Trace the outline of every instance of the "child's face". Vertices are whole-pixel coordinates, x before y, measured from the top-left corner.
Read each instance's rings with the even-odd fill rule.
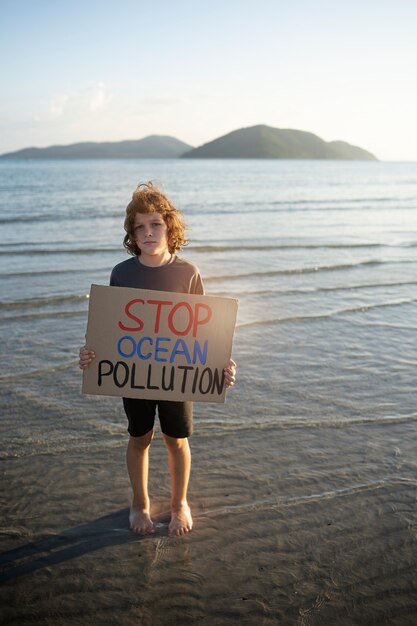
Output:
[[[142,254],[154,256],[163,255],[169,252],[168,247],[168,227],[160,213],[156,213],[142,214],[139,213],[135,215],[134,226],[134,238],[136,243]]]

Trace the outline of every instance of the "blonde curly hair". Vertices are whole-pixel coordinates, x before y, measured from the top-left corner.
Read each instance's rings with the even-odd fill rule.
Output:
[[[180,211],[174,207],[165,195],[152,184],[152,182],[139,184],[132,196],[132,199],[126,208],[124,227],[126,234],[123,241],[123,244],[130,254],[139,256],[141,252],[135,241],[134,230],[135,215],[139,213],[144,214],[157,213],[161,215],[165,222],[168,230],[167,235],[169,253],[173,254],[182,249],[188,242],[185,236],[186,225]]]

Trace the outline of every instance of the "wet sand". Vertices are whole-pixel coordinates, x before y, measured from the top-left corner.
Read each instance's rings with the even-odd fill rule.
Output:
[[[92,449],[10,458],[2,461],[1,582],[1,624],[107,624],[153,626],[196,624],[206,626],[258,625],[337,626],[416,624],[417,607],[417,490],[415,421],[405,419],[400,423],[359,423],[351,426],[291,427],[270,424],[255,430],[226,428],[220,433],[197,433],[191,439],[193,458],[190,498],[195,524],[194,531],[184,538],[167,538],[169,483],[165,450],[158,432],[151,449],[150,486],[154,515],[160,523],[155,537],[138,537],[128,530],[129,487],[124,464],[125,435],[117,442]]]

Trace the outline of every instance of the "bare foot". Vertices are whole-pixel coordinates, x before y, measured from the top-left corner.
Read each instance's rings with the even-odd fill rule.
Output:
[[[168,529],[169,536],[180,536],[190,532],[193,526],[193,522],[190,509],[188,504],[182,506],[178,509],[172,510],[171,515],[171,520]]]
[[[144,535],[145,534],[151,534],[155,532],[155,528],[150,516],[149,512],[138,507],[132,505],[130,511],[129,518],[130,528],[133,532]]]

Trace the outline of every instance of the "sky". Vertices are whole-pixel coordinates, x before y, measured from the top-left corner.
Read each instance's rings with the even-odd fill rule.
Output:
[[[115,141],[141,138],[152,134],[171,135],[195,147],[241,127],[264,124],[277,128],[292,128],[312,132],[327,141],[342,140],[367,149],[382,160],[417,160],[417,1],[411,0],[204,0],[29,0],[0,0],[0,77],[3,95],[0,99],[0,154],[35,145],[39,147],[83,141]]]

